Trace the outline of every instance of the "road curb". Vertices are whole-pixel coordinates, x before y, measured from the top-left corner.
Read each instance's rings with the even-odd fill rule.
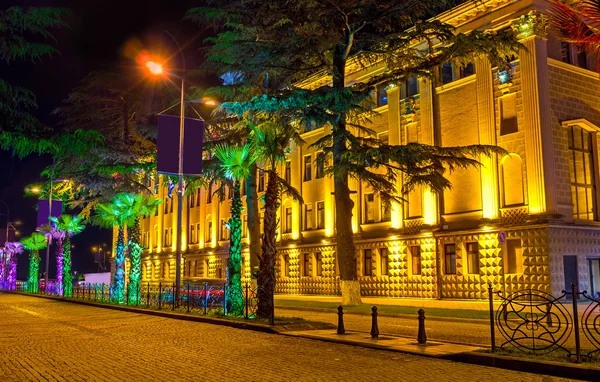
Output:
[[[88,301],[71,299],[60,297],[35,294],[16,292],[10,292],[10,293],[58,301],[103,308],[129,312],[150,315],[187,321],[191,321],[226,326],[241,329],[251,330],[271,334],[280,334],[280,330],[275,327],[260,324],[236,321],[182,313],[170,312],[116,305],[99,303]]]

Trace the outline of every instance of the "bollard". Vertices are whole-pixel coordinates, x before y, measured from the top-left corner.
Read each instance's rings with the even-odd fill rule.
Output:
[[[489,284],[488,288],[489,304],[490,320],[491,342],[491,347],[492,353],[495,352],[495,331],[494,312],[493,293],[493,289],[492,284]]]
[[[372,310],[372,325],[370,333],[372,338],[378,338],[379,334],[379,332],[377,320],[378,313],[377,312],[377,307],[373,305]]]
[[[551,314],[551,310],[552,304],[548,303],[546,309],[546,323],[548,327],[553,327],[553,323]]]
[[[578,305],[577,307],[578,297],[578,286],[574,283],[571,284],[572,294],[573,316],[573,327],[575,335],[576,355],[576,363],[581,363],[581,349],[579,328]]]
[[[337,309],[338,309],[338,321],[337,334],[345,334],[345,330],[343,316],[343,308],[340,304]]]
[[[418,336],[417,340],[419,344],[423,345],[427,343],[427,339],[425,331],[425,313],[423,309],[419,309],[418,312],[418,318],[419,322],[418,331]]]

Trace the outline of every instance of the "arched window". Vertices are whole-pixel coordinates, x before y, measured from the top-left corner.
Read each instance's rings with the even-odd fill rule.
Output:
[[[501,163],[502,198],[503,207],[520,205],[524,204],[524,189],[523,180],[522,161],[518,154],[511,153],[502,158]]]

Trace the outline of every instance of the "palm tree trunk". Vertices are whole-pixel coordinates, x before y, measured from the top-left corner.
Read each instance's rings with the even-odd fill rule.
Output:
[[[8,256],[9,256],[8,272],[7,278],[8,288],[10,290],[14,290],[16,289],[17,263],[16,253],[14,253],[10,252]]]
[[[40,259],[39,252],[31,250],[29,258],[29,268],[28,287],[28,291],[33,293],[37,293],[38,289],[39,264]]]
[[[258,265],[261,254],[260,233],[260,218],[259,211],[256,179],[257,175],[257,168],[256,164],[253,164],[250,171],[250,176],[245,180],[246,184],[246,197],[247,219],[249,242],[249,254],[251,269],[252,273],[254,270],[254,266]]]
[[[141,270],[141,264],[142,246],[140,245],[141,237],[141,222],[139,217],[136,217],[135,221],[130,233],[129,251],[130,255],[130,272],[128,288],[128,299],[130,304],[135,304],[139,303],[140,293],[139,294]]]
[[[63,269],[63,260],[64,248],[63,239],[58,239],[56,243],[56,262],[57,264],[56,279],[55,283],[56,287],[56,293],[62,296],[62,291]]]
[[[257,316],[260,318],[269,318],[274,310],[273,301],[275,285],[275,277],[274,272],[277,253],[276,245],[277,227],[277,210],[279,202],[279,189],[277,172],[273,169],[268,171],[268,182],[265,197],[264,234],[262,242],[262,255],[260,259],[260,266],[258,276],[258,303]]]
[[[124,303],[125,279],[125,253],[124,230],[124,226],[119,226],[118,231],[118,235],[116,248],[115,263],[115,272],[113,284],[113,299],[120,303]]]
[[[70,242],[71,240],[69,234],[67,233],[64,240],[63,245],[63,256],[62,260],[63,271],[62,288],[63,296],[72,297],[72,287],[71,260],[71,246]]]
[[[354,202],[350,199],[349,179],[348,172],[343,170],[345,166],[343,157],[348,149],[346,144],[345,133],[347,128],[346,123],[346,115],[342,113],[337,124],[333,128],[333,165],[336,170],[334,177],[334,193],[336,210],[337,250],[338,261],[340,272],[340,280],[342,295],[342,304],[347,305],[361,304],[360,284],[358,280],[355,248],[352,227],[352,222]],[[339,46],[335,49],[333,61],[335,69],[333,77],[333,91],[343,91],[345,84],[345,70],[346,60],[344,56],[345,46]]]
[[[5,282],[6,278],[7,258],[7,256],[4,251],[0,251],[0,287],[3,287],[3,283]]]
[[[243,314],[244,308],[244,297],[241,278],[242,272],[241,268],[242,264],[241,244],[242,228],[241,216],[242,206],[240,188],[240,184],[237,180],[233,182],[233,196],[230,209],[231,217],[229,221],[230,233],[230,246],[227,273],[227,306],[229,314],[238,316]]]

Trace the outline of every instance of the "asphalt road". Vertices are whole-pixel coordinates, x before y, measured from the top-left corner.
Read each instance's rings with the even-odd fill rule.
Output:
[[[79,305],[25,296],[0,293],[0,381],[222,381],[226,380],[249,381],[523,381],[558,381],[563,379],[458,363],[448,361],[298,338],[293,338],[225,327]]]

